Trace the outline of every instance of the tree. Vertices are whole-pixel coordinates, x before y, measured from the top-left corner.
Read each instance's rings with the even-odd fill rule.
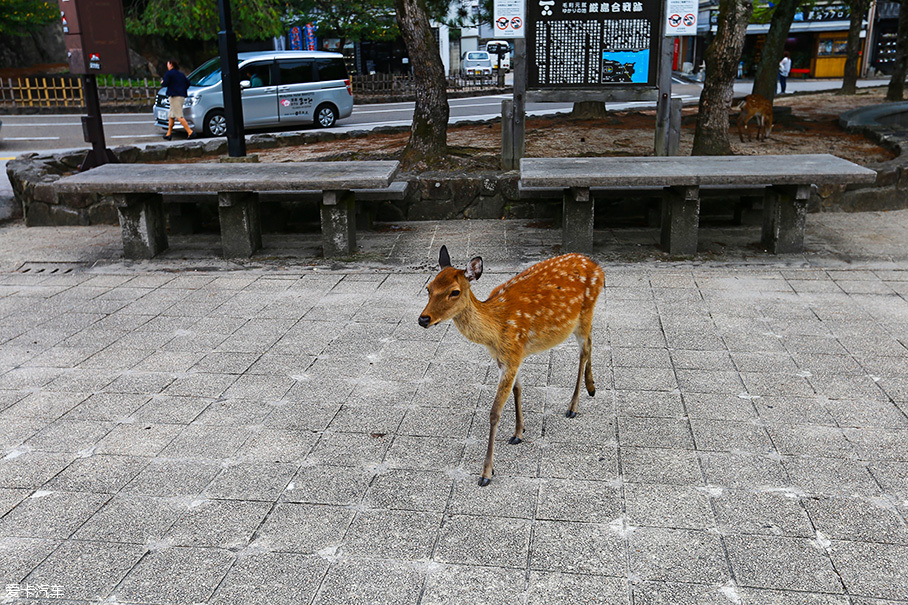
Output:
[[[706,75],[699,103],[699,114],[695,132],[692,155],[727,155],[732,153],[728,135],[729,114],[733,93],[733,84],[741,54],[748,23],[753,10],[753,0],[719,0],[718,28],[715,37],[705,53]]]
[[[416,96],[413,120],[409,139],[400,159],[403,169],[439,166],[445,161],[447,154],[447,125],[450,111],[447,100],[447,85],[443,64],[428,19],[426,0],[395,0],[398,25],[409,55],[415,82]]]
[[[870,0],[845,0],[850,9],[850,20],[847,41],[846,59],[844,69],[843,85],[838,94],[847,95],[852,95],[856,93],[861,44],[860,34],[865,16],[869,8]]]
[[[761,59],[756,71],[752,92],[760,95],[772,102],[775,94],[778,78],[778,66],[784,53],[786,40],[795,16],[798,11],[800,0],[779,0],[775,6],[770,19],[770,27],[762,50]]]
[[[887,90],[886,101],[902,101],[904,94],[906,72],[908,72],[908,0],[902,0],[900,7],[896,48],[896,55],[894,69]]]
[[[331,33],[342,39],[339,47],[343,48],[346,41],[377,40],[390,40],[396,38],[399,34],[395,17],[395,9],[393,0],[298,0],[287,3],[286,25],[291,26],[312,23],[316,25],[320,35]]]
[[[56,2],[50,2],[39,0],[3,0],[0,4],[0,35],[9,35],[22,36],[39,29],[55,20],[59,20],[60,12]]]
[[[202,40],[215,40],[220,27],[217,0],[130,0],[125,26],[130,34],[161,36]],[[231,5],[234,29],[238,38],[255,39],[265,39],[282,33],[284,29],[281,22],[282,6],[279,0],[235,0]]]

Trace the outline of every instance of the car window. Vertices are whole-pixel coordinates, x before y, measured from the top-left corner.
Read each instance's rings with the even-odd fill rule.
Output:
[[[485,52],[470,52],[466,55],[468,60],[489,60],[489,55]]]
[[[250,88],[269,86],[271,85],[271,62],[257,62],[248,64],[241,68],[240,80],[248,80],[250,83]]]
[[[339,58],[328,58],[326,59],[317,59],[315,63],[317,76],[317,80],[321,81],[340,80],[346,80],[348,76],[343,59]]]
[[[303,60],[293,59],[291,60],[284,60],[278,61],[280,76],[280,83],[284,85],[306,83],[314,82],[313,73],[313,60]]]

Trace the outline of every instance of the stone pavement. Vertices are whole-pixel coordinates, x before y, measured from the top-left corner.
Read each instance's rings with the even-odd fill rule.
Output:
[[[475,253],[485,257],[486,272],[475,287],[481,297],[520,268],[556,252],[560,232],[511,220],[400,224],[360,236],[364,253],[342,264],[316,259],[319,234],[266,238],[263,253],[245,264],[218,260],[216,237],[176,238],[163,258],[141,263],[123,261],[116,227],[0,229],[0,602],[417,604],[600,603],[881,605],[908,601],[908,212],[809,216],[806,254],[772,258],[755,248],[760,228],[703,229],[703,252],[694,259],[667,259],[657,251],[655,229],[598,230],[596,257],[607,273],[607,288],[597,310],[593,339],[597,397],[582,396],[578,418],[565,418],[579,355],[573,342],[528,359],[522,371],[527,441],[509,446],[514,414],[506,406],[492,485],[477,488],[496,373],[483,349],[466,341],[450,323],[423,331],[416,323],[442,242],[458,266]]]

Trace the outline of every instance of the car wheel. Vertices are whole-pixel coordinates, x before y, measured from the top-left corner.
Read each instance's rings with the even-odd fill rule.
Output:
[[[320,127],[327,128],[334,126],[337,120],[337,112],[332,105],[325,104],[318,107],[315,113],[315,124]]]
[[[203,130],[206,136],[211,137],[216,137],[225,136],[227,131],[226,118],[223,110],[217,110],[210,111],[205,117]]]

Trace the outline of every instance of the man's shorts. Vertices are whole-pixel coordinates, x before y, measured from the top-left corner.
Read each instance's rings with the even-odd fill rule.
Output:
[[[179,118],[184,117],[183,110],[183,106],[185,101],[185,97],[169,97],[170,105],[168,116],[169,119],[174,119],[178,120]]]

